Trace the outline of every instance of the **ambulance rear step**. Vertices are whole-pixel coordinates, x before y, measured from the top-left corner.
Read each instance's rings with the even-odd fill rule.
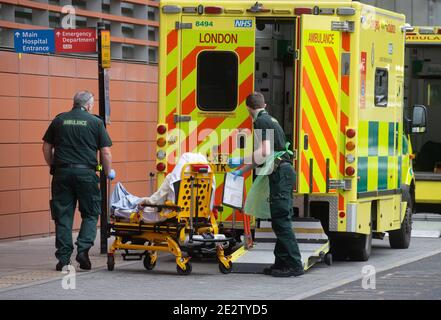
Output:
[[[323,229],[320,221],[313,218],[295,218],[293,221],[293,228],[299,247],[304,270],[307,270],[315,264],[319,262],[324,262],[328,265],[332,265],[332,256],[329,252],[330,248],[329,240]],[[276,237],[272,230],[270,221],[260,221],[260,226],[256,229],[254,246],[247,250],[244,246],[233,253],[233,259],[232,257],[233,267],[232,272],[241,273],[262,273],[263,269],[274,263],[274,256],[273,252],[275,247]]]
[[[421,213],[417,213],[412,216],[412,230],[411,237],[434,238],[441,238],[441,215],[437,214]]]

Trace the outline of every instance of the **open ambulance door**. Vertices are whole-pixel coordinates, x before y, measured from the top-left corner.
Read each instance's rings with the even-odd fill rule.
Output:
[[[340,105],[340,73],[341,67],[340,62],[341,32],[332,30],[333,23],[338,21],[339,17],[333,17],[314,15],[302,15],[300,22],[301,26],[300,53],[300,99],[297,112],[298,151],[297,156],[297,191],[304,194],[337,192],[330,188],[330,179],[338,179],[338,153]]]
[[[254,84],[255,18],[246,17],[183,16],[179,27],[181,34],[181,43],[180,106],[176,119],[181,135],[178,153],[191,152],[198,152],[207,156],[210,162],[215,165],[216,192],[215,204],[221,204],[224,178],[225,173],[232,170],[227,166],[229,157],[250,157],[253,149],[252,121],[245,106],[246,97],[253,92]],[[226,208],[222,214],[221,220],[228,221],[232,220],[231,209]],[[246,190],[252,185],[252,177],[249,173],[246,177]]]

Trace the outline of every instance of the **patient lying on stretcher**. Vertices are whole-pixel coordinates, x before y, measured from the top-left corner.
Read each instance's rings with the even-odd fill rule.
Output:
[[[155,205],[162,205],[168,202],[175,203],[176,198],[175,189],[175,183],[181,180],[182,169],[186,163],[208,163],[207,158],[201,154],[195,153],[184,153],[180,158],[177,164],[171,173],[166,176],[163,182],[157,191],[148,197],[141,198],[132,195],[126,191],[122,184],[118,183],[114,189],[111,198],[111,212],[113,216],[123,220],[130,221],[133,214],[142,208],[143,212],[142,217],[142,221],[146,223],[153,223],[165,221],[167,218],[160,214],[157,208],[144,206],[148,204]],[[213,179],[213,186],[212,191],[214,195],[215,183]],[[213,207],[214,198],[212,196],[211,203],[211,207]]]

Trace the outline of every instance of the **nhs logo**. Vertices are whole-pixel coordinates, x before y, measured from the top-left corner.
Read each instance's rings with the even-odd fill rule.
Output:
[[[251,28],[252,26],[252,20],[235,20],[234,26],[237,28]]]

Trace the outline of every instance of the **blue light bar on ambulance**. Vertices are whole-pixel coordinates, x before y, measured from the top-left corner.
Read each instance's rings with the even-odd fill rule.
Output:
[[[342,8],[337,8],[337,15],[346,16],[350,16],[355,15],[356,11],[354,8],[348,7],[340,7]]]
[[[223,8],[222,7],[210,6],[206,6],[204,10],[206,14],[222,14],[223,10]]]
[[[435,34],[435,28],[431,27],[420,27],[418,31],[419,31],[420,34]]]
[[[244,10],[243,9],[231,8],[225,8],[224,11],[225,13],[232,14],[243,14]]]
[[[321,15],[334,15],[335,11],[335,9],[333,8],[320,8],[319,13]]]
[[[197,13],[197,7],[183,7],[182,10],[183,13]]]
[[[248,9],[247,8],[247,12],[254,13],[264,13],[269,12],[272,10],[264,8],[262,3],[256,2],[253,6]]]
[[[289,9],[272,9],[272,12],[275,14],[290,14],[293,12]]]
[[[181,8],[179,6],[171,5],[167,5],[162,8],[162,12],[168,14],[176,14],[181,12]]]

